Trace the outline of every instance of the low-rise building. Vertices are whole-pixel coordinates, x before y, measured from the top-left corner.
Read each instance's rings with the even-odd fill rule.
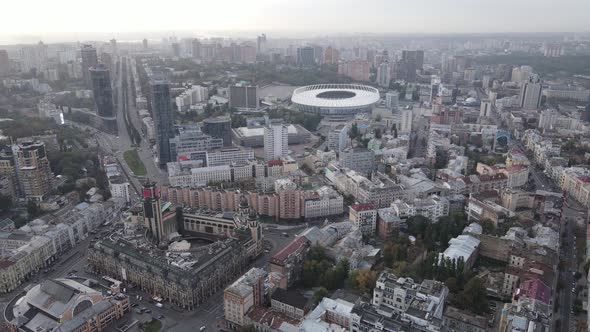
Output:
[[[266,274],[264,270],[257,268],[252,268],[224,290],[224,309],[225,319],[230,323],[232,327],[237,328],[244,326],[245,324],[244,318],[248,311],[254,306],[259,306],[263,304],[264,300],[264,281]]]
[[[383,272],[378,278],[373,293],[372,304],[378,308],[386,308],[393,311],[404,319],[410,321],[415,325],[427,328],[433,325],[440,325],[440,320],[442,320],[445,303],[449,290],[444,283],[433,280],[425,280],[420,284],[415,283],[412,278],[401,278],[390,272]]]
[[[271,308],[279,312],[283,313],[292,318],[297,319],[302,319],[308,311],[307,300],[304,296],[294,291],[290,291],[278,288],[271,296]]]
[[[70,279],[48,279],[39,284],[34,286],[6,310],[8,323],[11,332],[42,331],[85,332],[104,331],[118,319],[122,318],[124,314],[130,311],[130,304],[128,298],[124,295],[120,294],[107,298],[103,296],[101,291],[91,288],[86,285]]]
[[[443,315],[443,331],[450,332],[486,332],[488,328],[488,321],[486,317],[462,310],[449,305],[445,309]]]
[[[458,236],[449,240],[449,246],[444,252],[440,254],[439,258],[441,261],[449,259],[447,260],[458,262],[462,260],[464,264],[464,269],[467,270],[471,268],[475,262],[477,257],[480,244],[481,241],[474,237],[469,235],[458,235]]]
[[[281,273],[284,277],[279,286],[280,288],[285,289],[290,286],[300,278],[303,270],[303,264],[308,253],[311,247],[310,242],[306,237],[301,236],[297,237],[286,246],[274,255],[273,255],[269,261],[269,272],[276,272]]]

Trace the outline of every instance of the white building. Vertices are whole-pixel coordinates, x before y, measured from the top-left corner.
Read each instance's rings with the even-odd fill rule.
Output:
[[[397,109],[399,105],[399,93],[396,91],[389,91],[391,92],[387,92],[385,96],[386,102],[386,107],[390,109]]]
[[[281,123],[272,123],[264,128],[264,143],[265,159],[266,161],[280,159],[280,158],[288,156],[288,126]]]
[[[314,192],[307,194],[304,200],[304,216],[306,219],[311,218],[316,218],[340,214],[344,213],[343,196],[341,195],[330,187],[324,186]]]
[[[449,240],[449,247],[438,257],[441,261],[446,259],[458,261],[462,259],[465,264],[465,268],[466,270],[470,269],[473,265],[477,257],[477,253],[480,245],[480,240],[472,236],[468,235],[460,235],[456,237]]]
[[[480,112],[479,116],[482,117],[489,117],[491,116],[492,108],[492,102],[489,100],[483,100],[481,103],[480,108]]]
[[[394,273],[382,272],[377,281],[373,293],[372,304],[377,307],[386,307],[391,309],[401,316],[402,320],[408,320],[417,325],[423,328],[429,327],[433,324],[432,319],[442,319],[445,305],[445,301],[449,293],[449,289],[441,282],[433,280],[425,280],[420,284],[415,283],[413,279],[397,277]],[[421,332],[430,329],[420,329]]]
[[[119,197],[124,199],[126,203],[130,203],[130,195],[129,191],[130,183],[127,181],[122,180],[118,179],[113,180],[109,179],[110,192],[111,192],[112,197]]]
[[[330,131],[328,135],[328,139],[327,143],[330,150],[338,152],[344,150],[347,146],[349,138],[348,135],[349,129],[348,125],[341,124],[337,126]]]
[[[412,129],[413,114],[413,110],[411,109],[405,109],[401,110],[401,120],[399,133],[402,134],[410,133]]]
[[[520,107],[527,110],[535,110],[540,107],[541,99],[542,85],[538,77],[535,77],[530,79],[522,85],[520,95]]]

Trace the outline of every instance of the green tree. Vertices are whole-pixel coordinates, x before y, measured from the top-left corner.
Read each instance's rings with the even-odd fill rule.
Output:
[[[323,298],[329,295],[329,291],[326,288],[322,287],[320,288],[314,292],[313,296],[313,300],[315,304],[319,303]]]
[[[483,280],[479,278],[475,277],[469,280],[463,289],[455,298],[455,305],[462,309],[469,310],[477,314],[484,314],[489,312],[489,304],[486,295],[486,291]]]
[[[354,123],[353,123],[349,132],[349,137],[353,140],[357,138],[359,134],[358,126],[356,122]]]
[[[381,129],[377,128],[374,133],[375,138],[380,139],[382,138],[382,134]]]

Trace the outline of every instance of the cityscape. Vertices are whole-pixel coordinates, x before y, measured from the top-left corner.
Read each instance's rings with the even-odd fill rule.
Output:
[[[216,20],[194,14],[204,21],[160,29],[143,27],[140,17],[119,23],[121,13],[113,14],[113,27],[86,32],[97,19],[88,17],[89,28],[60,22],[46,31],[36,23],[0,34],[0,332],[192,332],[196,331],[281,332],[580,332],[590,331],[590,32],[587,19],[573,13],[569,21],[560,9],[551,14],[545,3],[527,13],[509,14],[506,25],[487,4],[462,24],[463,8],[454,16],[442,9],[440,19],[453,21],[439,31],[419,31],[403,13],[371,13],[357,4],[325,11],[329,0],[319,0],[308,25],[278,13],[292,8],[295,17],[316,4],[305,0],[298,6],[253,1],[253,8],[238,4],[223,16],[218,4],[203,5]],[[406,9],[420,21],[432,20],[431,14],[419,15],[414,3]],[[574,11],[589,12],[588,4],[565,2]],[[22,4],[10,4],[19,18],[23,23]],[[336,16],[359,19],[347,27]],[[65,20],[73,11],[54,14]],[[129,16],[142,14],[141,3]],[[544,14],[548,22],[530,20]],[[163,17],[163,28],[172,23]]]

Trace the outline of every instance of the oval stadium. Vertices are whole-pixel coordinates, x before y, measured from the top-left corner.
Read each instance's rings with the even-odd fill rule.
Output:
[[[366,111],[370,111],[373,105],[378,102],[380,98],[379,91],[375,88],[369,86],[356,84],[318,84],[301,87],[294,90],[291,100],[297,109],[301,111],[320,114],[321,115],[350,115]]]

